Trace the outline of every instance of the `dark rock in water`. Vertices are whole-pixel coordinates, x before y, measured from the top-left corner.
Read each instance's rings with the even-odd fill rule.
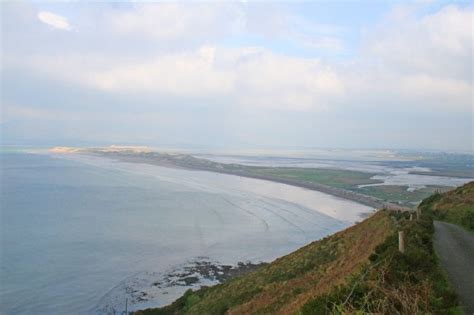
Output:
[[[199,278],[194,276],[195,277],[190,276],[192,277],[187,277],[182,279],[184,282],[186,286],[192,285],[193,284],[199,282]]]
[[[208,257],[200,257],[176,268],[165,274],[148,272],[144,273],[141,278],[136,277],[127,282],[122,287],[121,295],[113,295],[114,299],[111,299],[97,308],[97,314],[118,314],[118,310],[124,311],[126,300],[130,309],[136,309],[138,305],[148,306],[160,297],[167,301],[169,300],[165,296],[169,297],[178,293],[181,294],[190,289],[195,290],[199,288],[224,282],[228,279],[253,271],[267,264],[263,263],[240,262],[235,265],[226,265],[211,261]]]
[[[147,295],[149,295],[145,292],[141,291],[134,291],[136,292],[140,292],[134,296],[134,297],[136,301],[141,302],[148,301]]]
[[[189,286],[200,282],[200,278],[213,281],[223,282],[231,278],[257,269],[267,264],[265,263],[259,263],[255,264],[250,262],[238,262],[237,266],[225,265],[220,265],[216,263],[213,263],[207,260],[200,260],[198,261],[194,261],[191,265],[184,267],[184,269],[179,272],[173,272],[166,275],[163,282],[156,282],[152,285],[161,287],[182,286]]]

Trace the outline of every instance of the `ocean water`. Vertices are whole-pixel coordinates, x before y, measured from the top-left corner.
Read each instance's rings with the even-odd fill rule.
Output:
[[[57,156],[46,154],[17,153],[1,153],[1,196],[0,308],[0,314],[78,314],[103,313],[107,304],[120,309],[131,289],[136,291],[147,285],[147,276],[158,277],[199,257],[225,264],[235,264],[240,261],[270,261],[315,240],[345,228],[360,219],[360,214],[373,211],[368,207],[320,193],[282,184],[221,174],[173,169],[78,155]],[[186,288],[180,287],[157,293],[145,302],[134,302],[130,299],[129,309],[163,305],[178,297]]]

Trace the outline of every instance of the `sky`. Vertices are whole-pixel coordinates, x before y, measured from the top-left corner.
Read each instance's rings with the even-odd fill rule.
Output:
[[[368,1],[350,1],[276,2],[272,1],[160,2],[1,2],[1,142],[5,145],[51,145],[86,146],[110,144],[218,148],[375,148],[473,151],[473,30],[474,6],[468,2],[426,1]]]

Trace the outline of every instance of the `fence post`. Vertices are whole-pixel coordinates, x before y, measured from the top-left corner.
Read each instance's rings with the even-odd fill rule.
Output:
[[[399,231],[399,251],[403,254],[405,251],[404,233],[403,231]]]

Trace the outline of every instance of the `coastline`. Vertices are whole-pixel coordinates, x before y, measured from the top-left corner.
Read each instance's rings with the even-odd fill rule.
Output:
[[[238,164],[228,164],[219,163],[187,155],[176,154],[176,155],[158,153],[142,152],[110,151],[91,150],[81,153],[85,153],[115,159],[122,162],[150,164],[163,167],[196,171],[204,171],[269,181],[307,189],[320,192],[331,195],[335,197],[351,201],[377,209],[384,208],[394,210],[409,211],[411,209],[392,203],[384,201],[374,197],[347,190],[326,185],[307,181],[302,181],[262,174],[253,173],[247,170],[248,167]],[[226,168],[226,165],[230,165],[232,168]]]
[[[209,257],[199,256],[192,260],[174,267],[162,273],[149,272],[144,274],[134,275],[120,283],[105,295],[98,304],[93,307],[89,313],[98,315],[111,314],[116,314],[125,310],[125,308],[132,312],[140,311],[150,308],[163,307],[170,304],[187,292],[189,290],[195,290],[224,283],[232,278],[240,276],[259,269],[269,264],[269,262],[253,261],[239,261],[233,264],[224,264],[218,261],[210,259]]]
[[[25,238],[25,244],[36,244],[38,239],[46,246],[38,248],[39,254],[34,256],[41,261],[48,261],[49,242],[58,241],[67,263],[48,264],[44,279],[30,278],[35,283],[25,288],[25,296],[32,296],[32,303],[19,303],[7,299],[8,304],[21,310],[35,308],[40,313],[63,313],[67,308],[78,314],[85,314],[101,300],[105,304],[121,306],[127,299],[131,308],[132,297],[143,299],[141,288],[155,292],[161,290],[169,292],[159,297],[160,305],[167,299],[171,304],[174,294],[189,289],[185,286],[159,287],[150,282],[175,272],[175,267],[201,256],[207,256],[214,265],[234,265],[240,262],[268,262],[285,255],[314,240],[319,239],[343,229],[349,224],[319,211],[318,200],[330,202],[328,208],[341,209],[350,202],[291,186],[233,176],[160,167],[143,164],[123,163],[107,158],[75,153],[70,155],[25,153],[24,158],[10,157],[12,162],[25,164],[21,174],[15,167],[11,176],[21,191],[38,191],[36,182],[41,184],[39,193],[31,195],[9,194],[20,207],[26,198],[31,201],[32,209],[52,209],[37,215],[54,224],[37,224],[37,220],[29,220],[28,231],[41,231],[46,228],[62,238],[52,239]],[[22,186],[22,174],[30,176],[30,165],[39,165],[32,185],[35,190]],[[204,282],[194,283],[194,276],[184,276],[182,280],[195,287],[212,284],[212,279],[200,278]],[[368,212],[372,209],[354,203],[349,211],[356,222],[358,213]],[[61,294],[47,306],[36,305],[33,297],[38,296],[38,304],[53,294]],[[49,200],[59,200],[71,200],[66,209],[59,204],[56,210],[51,208]],[[54,277],[63,274],[65,279],[60,286],[55,286]],[[91,295],[83,302],[73,298],[76,293],[82,296]],[[14,239],[19,239],[13,232],[23,233],[16,227],[9,234]],[[39,176],[47,172],[52,181],[48,182]],[[294,205],[287,195],[291,195],[301,202]],[[148,304],[154,304],[153,295],[147,294]],[[72,222],[80,228],[71,229],[65,222]],[[85,205],[76,196],[82,196],[89,203]],[[37,295],[35,293],[41,285],[46,289]],[[28,254],[28,247],[15,246]],[[90,274],[90,267],[101,272]],[[26,259],[31,266],[36,262],[32,259]],[[118,243],[116,235],[125,235]],[[17,285],[22,288],[25,282],[21,281]],[[167,203],[167,199],[180,202]],[[21,211],[13,211],[21,217]]]

